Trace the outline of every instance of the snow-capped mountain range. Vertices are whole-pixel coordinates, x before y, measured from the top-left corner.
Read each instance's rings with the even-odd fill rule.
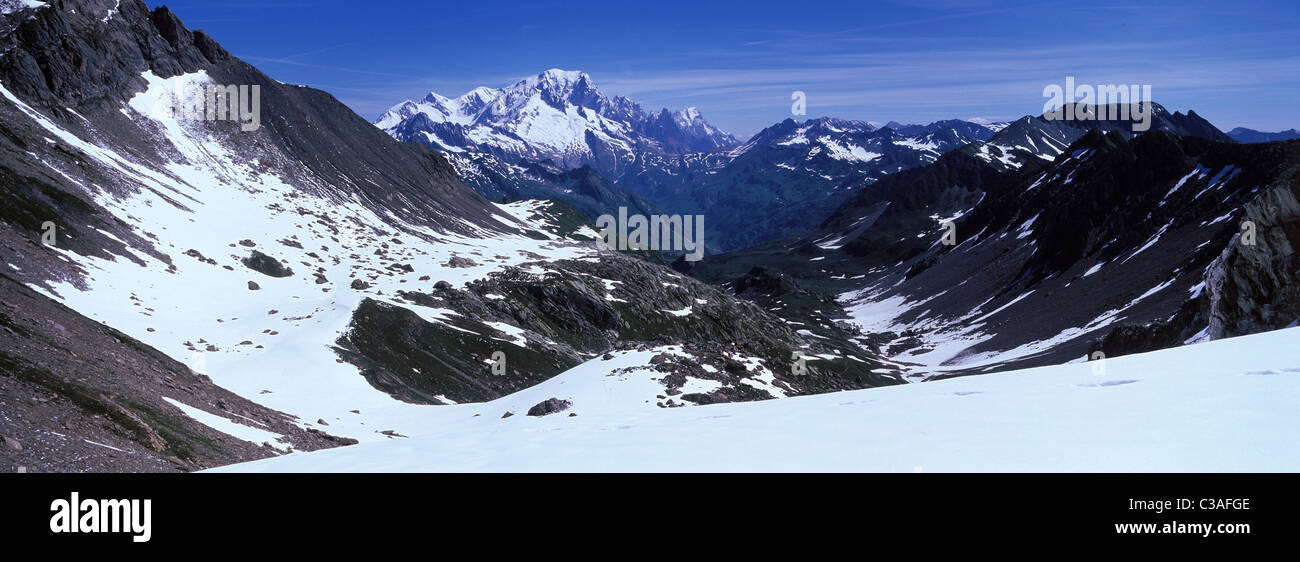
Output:
[[[702,151],[735,144],[737,139],[709,124],[696,108],[648,113],[638,104],[622,96],[608,97],[595,86],[590,76],[583,72],[550,69],[500,89],[478,87],[453,100],[433,92],[418,101],[406,101],[385,112],[375,124],[399,140],[423,142],[448,153],[466,150],[493,153],[507,160],[550,161],[570,169],[590,164],[615,177],[645,152],[676,153]]]
[[[704,214],[711,225],[707,243],[716,251],[737,250],[812,229],[855,192],[892,173],[927,164],[949,151],[993,136],[992,127],[953,119],[929,124],[879,128],[866,122],[826,118],[801,121],[789,119],[761,131],[741,146],[709,152],[678,155],[648,155],[618,180],[623,187],[641,194],[661,208]]]
[[[479,87],[455,99],[432,93],[418,101],[404,101],[381,116],[374,124],[398,140],[420,142],[444,153],[471,187],[489,198],[516,191],[544,192],[595,213],[611,210],[571,196],[565,188],[526,172],[531,162],[571,169],[588,166],[614,183],[614,191],[626,190],[645,198],[653,206],[668,212],[713,214],[708,245],[712,251],[732,250],[803,231],[827,216],[854,191],[886,174],[931,162],[943,153],[972,142],[986,140],[1006,125],[949,120],[923,125],[903,125],[892,121],[883,128],[866,122],[824,118],[800,122],[790,119],[764,130],[742,145],[732,136],[710,125],[696,108],[648,113],[628,98],[604,96],[585,72],[551,69],[501,89]],[[510,189],[511,182],[525,185],[525,189]],[[604,198],[610,202],[629,198],[624,196]]]

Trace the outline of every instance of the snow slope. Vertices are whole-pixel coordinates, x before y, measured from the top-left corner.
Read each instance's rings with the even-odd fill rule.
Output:
[[[1300,329],[1294,328],[1088,363],[1077,363],[901,386],[754,402],[667,409],[637,406],[649,388],[636,374],[609,376],[610,371],[646,361],[650,354],[623,354],[609,361],[595,359],[533,388],[484,404],[424,407],[420,432],[407,437],[218,468],[218,472],[413,471],[870,471],[893,472],[1038,471],[1107,471],[1239,472],[1300,470]],[[540,418],[524,416],[521,410],[550,396],[573,401],[574,418],[563,412]],[[518,414],[501,420],[505,410]]]
[[[140,235],[154,239],[173,263],[135,252],[109,260],[85,256],[57,247],[51,248],[87,273],[81,284],[63,280],[30,287],[94,319],[106,323],[207,375],[217,384],[264,406],[296,416],[302,426],[317,427],[316,420],[327,420],[329,433],[360,439],[388,439],[378,431],[407,432],[414,405],[399,402],[368,384],[355,366],[340,361],[333,347],[364,297],[414,309],[431,322],[445,322],[445,313],[400,302],[397,291],[429,289],[441,280],[458,286],[504,268],[536,260],[573,258],[596,253],[595,245],[488,232],[481,238],[435,231],[376,211],[339,189],[310,193],[234,153],[197,123],[164,118],[157,109],[168,94],[211,82],[204,71],[163,80],[146,71],[149,88],[132,99],[121,111],[137,122],[155,124],[176,155],[163,170],[154,169],[121,152],[94,144],[59,126],[0,86],[0,93],[60,142],[78,149],[96,162],[136,180],[143,188],[126,197],[88,190],[88,196]],[[503,225],[524,225],[540,231],[545,227],[530,220],[540,203],[527,201],[496,206],[495,219]],[[276,279],[246,268],[240,261],[255,249],[293,269],[294,275]],[[473,259],[478,265],[464,269],[444,266],[455,255]],[[223,423],[198,419],[217,430],[229,432]],[[366,288],[352,288],[353,279],[367,283]]]

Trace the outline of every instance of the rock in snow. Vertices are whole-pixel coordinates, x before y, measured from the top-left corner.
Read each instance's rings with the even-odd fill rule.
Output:
[[[550,398],[535,405],[528,410],[527,415],[537,417],[545,416],[567,410],[572,404],[570,401],[554,398]]]

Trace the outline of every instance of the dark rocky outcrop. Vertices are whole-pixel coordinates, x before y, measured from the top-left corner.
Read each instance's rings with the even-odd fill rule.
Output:
[[[531,407],[527,412],[527,416],[541,417],[564,411],[572,406],[572,402],[555,398],[550,398]]]
[[[1208,333],[1214,338],[1231,337],[1296,325],[1300,318],[1300,203],[1300,167],[1291,169],[1274,184],[1245,206],[1244,221],[1250,221],[1255,227],[1255,244],[1243,243],[1243,233],[1237,233],[1232,243],[1208,269],[1206,278],[1209,313]]]
[[[271,277],[280,278],[288,277],[293,275],[292,269],[284,265],[278,260],[256,250],[252,250],[249,256],[241,260],[242,264],[250,269]]]
[[[695,359],[672,357],[655,367],[665,372],[731,383],[757,375],[742,366],[734,373],[711,373],[699,363],[728,364],[732,355],[758,358],[772,367],[779,385],[792,395],[899,383],[887,366],[853,342],[854,333],[829,321],[813,326],[816,336],[803,336],[761,307],[636,257],[614,252],[603,254],[601,261],[571,260],[525,264],[549,271],[543,277],[513,267],[460,289],[440,284],[430,293],[405,291],[398,294],[401,303],[457,312],[434,323],[412,311],[367,299],[355,314],[349,330],[338,342],[342,358],[359,366],[372,385],[401,399],[424,403],[441,403],[439,396],[458,402],[487,401],[536,384],[608,350],[679,344]],[[811,362],[806,376],[794,376],[789,368],[794,351],[802,349],[810,353],[843,355],[840,359]],[[745,390],[719,394],[717,401],[769,399],[771,395],[740,384]],[[506,373],[497,376],[490,370],[496,351],[506,356]],[[828,304],[808,293],[800,293],[798,303],[811,309]],[[525,336],[512,336],[493,327],[496,322],[519,328]]]
[[[446,267],[453,268],[463,268],[474,267],[478,265],[474,260],[460,256],[453,256],[444,264]]]

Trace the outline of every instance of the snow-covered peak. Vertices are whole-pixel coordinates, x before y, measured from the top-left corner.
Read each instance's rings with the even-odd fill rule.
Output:
[[[534,78],[527,80],[539,88],[549,88],[554,87],[564,89],[570,88],[574,85],[584,82],[590,83],[591,79],[585,72],[579,71],[564,70],[556,68],[551,68],[539,74]]]
[[[686,126],[692,124],[697,120],[702,120],[701,114],[698,108],[692,106],[685,108],[674,113],[674,115],[679,124]]]
[[[494,89],[480,86],[471,90],[459,98],[462,103],[477,102],[486,104],[501,95],[501,91]]]
[[[483,87],[478,87],[455,99],[448,98],[435,92],[431,92],[418,102],[407,100],[395,106],[381,116],[375,123],[379,128],[389,131],[418,115],[423,115],[434,123],[453,123],[465,125],[473,122],[484,109],[501,95],[501,91]]]
[[[447,105],[451,100],[435,92],[430,92],[422,101],[423,103],[441,105]],[[401,105],[412,104],[410,100]]]
[[[429,143],[441,150],[477,150],[535,161],[551,160],[567,168],[597,163],[606,166],[601,171],[614,175],[638,159],[640,151],[675,153],[710,149],[737,144],[734,137],[708,124],[698,107],[648,114],[639,104],[620,96],[605,96],[586,72],[552,68],[499,89],[479,87],[453,100],[433,92],[419,102],[408,101],[393,107],[374,124],[400,140]],[[596,157],[598,153],[614,153],[614,159]],[[429,122],[413,121],[422,114]]]
[[[972,121],[994,132],[999,132],[1007,127],[1011,123],[1007,122],[986,122]]]

